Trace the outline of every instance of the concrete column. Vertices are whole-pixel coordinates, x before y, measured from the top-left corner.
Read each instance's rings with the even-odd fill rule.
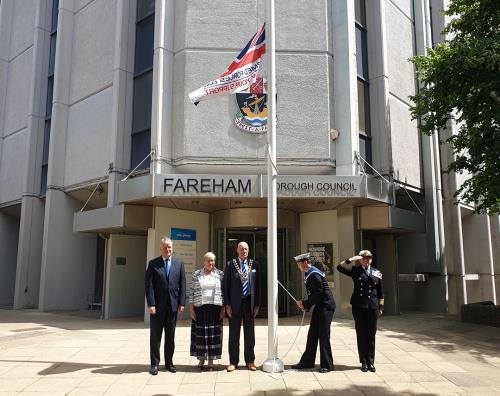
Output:
[[[2,248],[0,264],[0,306],[12,306],[14,299],[14,288],[16,276],[16,268],[18,247],[19,225],[19,220],[0,211],[0,245]]]
[[[355,29],[354,8],[354,2],[350,0],[339,0],[332,2],[333,36],[333,81],[334,103],[334,127],[341,133],[336,141],[336,175],[355,175],[358,171],[354,159],[354,152],[359,150],[357,95],[357,86]]]
[[[19,234],[19,241],[17,259],[17,266],[15,288],[14,309],[29,308],[37,307],[39,302],[41,263],[43,244],[44,210],[44,203],[39,198],[32,196],[23,196],[22,201]]]
[[[152,111],[151,138],[151,147],[157,149],[151,169],[151,173],[164,173],[171,172],[172,146],[172,117],[173,61],[174,15],[175,6],[173,1],[156,1],[155,16],[154,52],[153,67],[153,88]]]
[[[148,262],[158,256],[159,247],[157,246],[156,241],[158,239],[157,232],[155,228],[148,229],[147,244],[147,259],[145,263],[145,269],[147,269]],[[150,316],[147,310],[147,303],[144,298],[144,322],[149,323],[150,321]]]
[[[0,162],[2,157],[2,152],[5,118],[5,108],[7,97],[8,74],[12,26],[13,8],[13,0],[4,0],[2,5],[0,8],[0,37],[2,38],[0,41]]]
[[[56,49],[54,89],[51,134],[49,150],[48,177],[45,211],[39,304],[39,309],[43,311],[57,309],[82,309],[86,307],[89,295],[93,294],[96,253],[96,236],[73,233],[73,213],[81,208],[81,203],[67,196],[63,191],[66,150],[66,133],[68,124],[69,96],[71,73],[74,18],[74,0],[60,0],[59,6],[58,35]]]
[[[489,216],[483,215],[486,225],[486,233],[487,237],[486,240],[487,254],[489,257],[490,264],[489,269],[491,273],[492,293],[492,297],[494,304],[497,304],[497,297],[495,277],[495,270],[493,252],[493,234],[492,230]]]
[[[442,310],[449,300],[448,289],[449,272],[445,252],[446,241],[445,236],[443,198],[441,174],[441,162],[437,131],[433,136],[422,136],[422,158],[426,211],[425,209],[427,240],[428,258],[427,271],[432,274],[427,285],[419,285],[419,290],[427,289],[425,297],[427,301],[431,299],[436,301],[429,306],[436,310]],[[414,2],[416,53],[424,56],[432,46],[430,11],[428,0]],[[462,276],[461,285],[463,289],[461,293],[466,301],[467,297],[465,278]],[[460,246],[462,246],[461,236],[458,236]],[[448,232],[454,232],[448,228]]]
[[[52,310],[63,310],[86,309],[88,302],[89,295],[93,295],[94,287],[97,237],[93,234],[83,234],[73,233],[73,214],[81,208],[81,202],[73,199],[60,191],[54,191],[47,200],[44,230],[44,246],[42,258],[42,266],[40,286],[39,309],[43,311]]]
[[[393,174],[391,129],[390,118],[389,93],[389,84],[388,80],[386,35],[385,22],[385,1],[381,0],[366,1],[367,27],[368,32],[367,36],[370,100],[370,122],[372,138],[372,147],[373,165],[381,174]]]
[[[118,182],[127,175],[130,163],[131,143],[130,133],[132,122],[133,73],[134,63],[134,50],[136,2],[131,0],[117,1],[116,9],[117,17],[116,21],[114,55],[113,78],[113,94],[111,144],[110,158],[113,165],[109,172],[108,191],[108,207],[118,205],[117,190]]]
[[[491,241],[492,246],[493,258],[494,280],[495,284],[496,298],[498,304],[500,300],[500,216],[491,216],[490,219]]]
[[[358,252],[360,244],[360,234],[357,228],[357,220],[356,213],[354,208],[343,208],[337,210],[338,240],[338,256],[340,261],[353,256]],[[349,302],[353,291],[353,284],[351,278],[341,274],[335,268],[335,279],[338,280],[335,289],[335,300],[337,304],[337,316],[346,318],[347,317],[351,318],[352,314],[351,307]]]
[[[41,166],[43,150],[45,110],[47,94],[47,81],[49,57],[52,0],[39,0],[35,3],[37,7],[34,31],[34,41],[31,81],[30,100],[27,129],[26,161],[27,161],[22,199],[18,256],[14,304],[15,309],[27,307],[33,307],[38,305],[43,234],[44,205],[39,196],[41,181]]]

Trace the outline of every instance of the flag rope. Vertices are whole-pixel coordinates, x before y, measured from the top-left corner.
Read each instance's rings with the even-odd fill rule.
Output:
[[[290,347],[287,351],[282,357],[283,360],[296,344],[300,331],[303,326],[306,313],[304,309],[302,316],[300,325]],[[293,300],[295,303],[297,300],[283,284],[278,280],[277,281],[278,283],[284,290]],[[298,372],[294,369],[283,370],[283,373],[278,374],[288,374]],[[282,379],[282,377],[278,378],[274,377],[274,371],[268,374],[272,378],[278,380]],[[276,331],[273,342],[275,347],[277,346],[277,333]],[[273,365],[273,371],[275,366]],[[275,360],[276,358],[272,359]]]

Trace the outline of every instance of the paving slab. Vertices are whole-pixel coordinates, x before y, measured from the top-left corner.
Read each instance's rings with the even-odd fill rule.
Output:
[[[200,371],[196,366],[197,360],[189,355],[190,325],[189,321],[179,321],[176,332],[176,351],[173,359],[179,371],[174,375],[161,369],[157,376],[149,375],[149,327],[139,318],[102,321],[79,312],[64,312],[44,313],[34,310],[0,310],[0,395],[121,395],[230,395],[267,396],[386,395],[500,395],[500,331],[493,327],[461,323],[453,316],[440,314],[416,313],[381,318],[377,335],[376,373],[364,373],[360,371],[353,320],[335,318],[332,326],[331,339],[336,371],[323,374],[319,373],[319,353],[316,358],[316,369],[300,371],[293,370],[289,367],[298,361],[305,346],[308,324],[300,328],[300,317],[280,319],[278,335],[280,353],[284,354],[285,371],[281,373],[250,372],[243,365],[230,374],[225,369],[229,362],[226,349],[228,329],[226,322],[223,357],[216,364],[216,371]],[[256,322],[256,363],[261,364],[267,357],[267,321],[259,318]],[[297,343],[293,342],[298,333]]]

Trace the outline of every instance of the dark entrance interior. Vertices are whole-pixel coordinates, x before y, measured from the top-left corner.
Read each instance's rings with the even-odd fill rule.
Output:
[[[260,267],[259,282],[260,282],[261,308],[259,317],[267,317],[267,299],[268,295],[267,290],[267,228],[239,229],[225,229],[225,236],[219,234],[218,243],[224,242],[225,248],[218,247],[217,252],[225,254],[226,261],[236,257],[237,244],[242,241],[246,242],[249,246],[249,257],[259,263]],[[278,233],[277,237],[278,243],[278,279],[286,284],[289,277],[289,267],[287,258],[286,233],[286,229],[278,229]],[[285,293],[280,287],[278,290],[278,297],[279,315],[287,315],[289,308],[289,304],[285,297]],[[224,230],[220,230],[223,234]]]

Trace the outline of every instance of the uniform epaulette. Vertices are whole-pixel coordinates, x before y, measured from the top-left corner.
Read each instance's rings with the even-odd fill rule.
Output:
[[[374,268],[372,268],[371,273],[374,276],[380,279],[382,279],[382,273],[378,270]]]

